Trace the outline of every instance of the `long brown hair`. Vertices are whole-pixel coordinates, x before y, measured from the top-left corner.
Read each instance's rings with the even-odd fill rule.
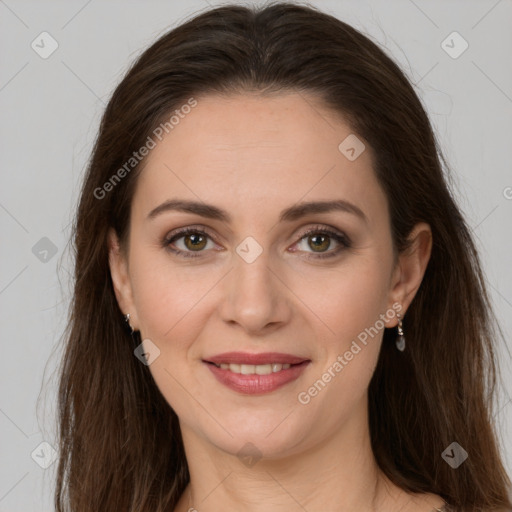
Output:
[[[374,171],[388,199],[394,249],[406,250],[408,234],[417,222],[426,221],[432,229],[433,247],[424,279],[404,319],[408,350],[400,354],[394,346],[395,330],[385,329],[379,362],[369,388],[370,434],[378,466],[396,484],[407,491],[437,493],[455,508],[477,512],[512,506],[507,494],[510,483],[502,462],[492,416],[498,372],[493,341],[503,336],[492,310],[474,240],[448,185],[449,171],[423,106],[403,72],[375,43],[346,23],[307,5],[277,3],[259,7],[223,6],[203,12],[162,36],[136,60],[113,94],[105,110],[83,184],[72,232],[75,261],[74,288],[61,369],[58,401],[60,454],[55,495],[56,511],[88,512],[93,511],[151,512],[172,510],[190,479],[177,417],[156,386],[149,371],[132,353],[139,340],[132,339],[116,300],[109,271],[107,233],[112,226],[126,249],[131,202],[142,164],[126,167],[126,163],[165,119],[191,98],[210,93],[267,92],[292,91],[319,96],[329,108],[342,114],[354,131],[370,144],[376,155]],[[443,460],[441,454],[454,440],[470,454],[466,461],[455,470]],[[122,179],[111,179],[125,165]]]

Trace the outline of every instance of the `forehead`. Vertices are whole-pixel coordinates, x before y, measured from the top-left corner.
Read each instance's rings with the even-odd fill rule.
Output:
[[[302,93],[288,93],[266,97],[254,94],[243,94],[225,97],[211,95],[197,98],[197,104],[174,125],[150,151],[140,175],[134,199],[134,208],[142,215],[166,200],[177,197],[222,204],[224,209],[235,210],[236,215],[253,215],[255,210],[265,205],[266,210],[284,207],[300,201],[348,199],[357,204],[369,217],[382,215],[382,208],[386,208],[385,198],[374,174],[372,149],[366,144],[363,152],[354,160],[348,159],[339,146],[344,140],[352,141],[353,134],[350,127],[341,116],[326,108],[313,97]]]

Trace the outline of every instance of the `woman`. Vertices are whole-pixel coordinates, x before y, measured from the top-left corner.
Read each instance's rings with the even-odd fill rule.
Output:
[[[207,11],[164,35],[140,56],[114,92],[106,109],[82,189],[75,225],[76,281],[59,393],[61,446],[56,495],[56,510],[176,511],[259,510],[408,511],[488,511],[509,509],[509,480],[499,455],[490,406],[495,380],[495,322],[472,237],[447,185],[440,152],[427,116],[407,78],[382,50],[351,26],[310,7],[279,3],[261,8],[226,6]]]

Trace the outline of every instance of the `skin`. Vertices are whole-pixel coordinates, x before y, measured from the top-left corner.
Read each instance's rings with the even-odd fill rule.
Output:
[[[404,316],[421,283],[430,256],[432,240],[429,224],[419,223],[412,232],[413,247],[394,264],[388,206],[373,170],[374,155],[368,144],[358,158],[350,162],[337,147],[352,131],[343,119],[313,97],[291,92],[268,97],[247,93],[224,97],[209,95],[197,99],[199,104],[150,151],[133,197],[128,251],[124,254],[113,231],[110,235],[110,267],[117,299],[123,313],[130,313],[130,324],[160,349],[160,355],[148,366],[157,385],[179,418],[192,481],[174,511],[195,509],[201,512],[224,510],[267,511],[418,511],[429,512],[445,503],[438,495],[412,495],[395,486],[379,471],[371,449],[367,413],[367,389],[377,362],[384,328],[306,405],[298,402],[298,393],[308,390],[366,328],[399,303]],[[234,349],[247,352],[286,352],[312,360],[299,379],[267,394],[249,396],[233,391],[217,381],[201,359]],[[367,222],[348,212],[315,213],[288,223],[277,220],[281,211],[301,201],[346,199],[364,211]],[[148,220],[149,211],[172,197],[212,203],[233,215],[231,224],[185,212],[169,211]],[[202,227],[212,235],[195,250],[189,235],[175,240],[172,246],[199,256],[193,260],[167,251],[162,241],[176,229],[189,226]],[[347,234],[353,244],[329,259],[307,259],[321,253],[334,253],[341,245],[332,237],[318,249],[304,232],[319,225]],[[255,239],[264,251],[250,264],[238,255],[235,248],[249,235]],[[250,441],[262,458],[249,467],[236,454]],[[395,314],[383,323],[389,328],[398,325]]]

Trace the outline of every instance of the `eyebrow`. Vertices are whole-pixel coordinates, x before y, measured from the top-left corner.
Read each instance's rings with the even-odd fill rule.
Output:
[[[364,212],[357,206],[345,200],[341,200],[321,201],[312,201],[299,203],[285,209],[280,214],[279,221],[294,221],[309,214],[326,213],[336,211],[340,211],[353,214],[368,224],[368,219]],[[169,199],[150,211],[147,218],[152,219],[166,212],[173,211],[177,211],[195,214],[207,218],[221,221],[227,223],[232,223],[232,216],[226,211],[216,206],[202,202],[180,199]]]

